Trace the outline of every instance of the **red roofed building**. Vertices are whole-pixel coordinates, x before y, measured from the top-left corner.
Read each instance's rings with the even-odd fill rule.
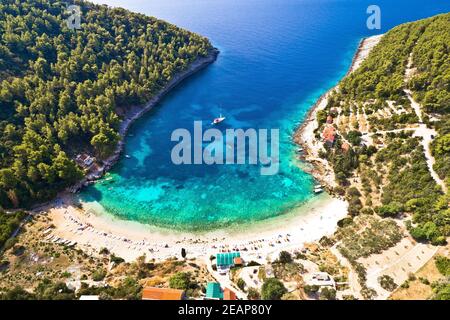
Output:
[[[235,257],[233,260],[234,265],[237,266],[242,266],[244,262],[243,261],[242,257]]]
[[[223,300],[237,300],[236,293],[231,290],[227,288],[225,288],[223,294]]]
[[[145,287],[143,290],[142,296],[142,300],[184,300],[185,298],[185,292],[182,290],[163,288],[149,287]]]
[[[325,144],[329,145],[330,147],[334,144],[336,135],[336,129],[331,125],[327,125],[329,126],[326,126],[322,133],[322,137]]]

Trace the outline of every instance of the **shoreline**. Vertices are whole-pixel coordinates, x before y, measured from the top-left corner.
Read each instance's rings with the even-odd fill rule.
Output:
[[[154,96],[145,104],[142,106],[134,106],[129,109],[124,116],[124,118],[120,124],[119,132],[120,139],[112,155],[103,161],[103,165],[97,170],[89,173],[80,181],[73,186],[66,189],[63,193],[67,192],[67,190],[73,193],[77,192],[86,186],[93,183],[104,175],[117,163],[124,148],[126,135],[133,123],[160,103],[165,96],[186,79],[200,71],[216,61],[220,52],[217,48],[213,47],[206,57],[199,58],[190,64],[188,68],[177,74]]]
[[[57,238],[72,242],[77,242],[77,247],[92,255],[98,255],[100,250],[104,248],[128,261],[132,261],[144,254],[150,259],[160,261],[179,256],[182,248],[186,249],[189,258],[206,259],[211,255],[221,251],[227,251],[238,249],[243,253],[248,261],[252,260],[261,262],[265,262],[268,256],[276,257],[280,250],[300,250],[305,243],[317,241],[323,237],[334,233],[338,221],[347,215],[347,203],[339,199],[333,198],[327,194],[322,194],[305,203],[286,214],[276,217],[232,227],[199,233],[194,233],[165,229],[128,220],[122,220],[103,211],[98,203],[91,203],[80,209],[77,205],[73,195],[67,195],[49,206],[47,216],[51,219],[54,226],[51,233],[46,235],[44,241],[52,241]],[[48,239],[51,234],[55,239]]]
[[[321,95],[314,105],[310,108],[304,121],[295,131],[292,140],[303,148],[303,161],[312,165],[313,169],[308,172],[325,187],[330,194],[336,196],[333,189],[337,186],[333,170],[327,161],[319,157],[319,151],[321,148],[315,135],[317,127],[316,116],[318,111],[325,109],[328,101],[328,96],[339,87],[340,81],[358,68],[368,55],[373,48],[380,42],[383,34],[361,39],[352,60],[350,67],[344,76],[337,84]]]
[[[122,220],[105,212],[98,203],[82,203],[81,209],[77,204],[76,196],[69,193],[63,194],[47,206],[47,212],[55,227],[51,233],[51,238],[69,241],[91,255],[98,255],[100,250],[104,248],[130,262],[143,254],[155,261],[162,261],[180,254],[182,248],[186,249],[188,256],[200,259],[206,259],[212,254],[222,251],[240,250],[248,261],[252,260],[262,262],[266,261],[267,257],[274,257],[282,250],[300,250],[305,243],[317,241],[323,237],[334,233],[337,228],[337,222],[347,216],[348,202],[338,198],[329,192],[315,197],[284,215],[260,221],[247,223],[237,227],[232,227],[199,233],[194,233],[165,229],[132,221]],[[309,111],[304,122],[294,134],[293,141],[304,146],[306,162],[313,164],[314,169],[311,175],[332,190],[334,182],[334,175],[330,169],[324,172],[317,171],[318,160],[314,158],[314,148],[315,140],[314,133],[316,112],[325,107],[329,93],[336,88],[339,84],[322,95]],[[207,58],[199,60],[181,75],[175,78],[156,96],[143,107],[132,110],[121,124],[120,133],[122,139],[118,144],[115,154],[104,162],[103,173],[112,166],[119,157],[124,145],[124,138],[130,125],[143,114],[156,105],[163,96],[184,79],[213,62],[217,57],[218,51],[214,50]],[[382,36],[375,36],[361,40],[347,74],[356,69]],[[326,169],[327,163],[322,161],[321,165]]]

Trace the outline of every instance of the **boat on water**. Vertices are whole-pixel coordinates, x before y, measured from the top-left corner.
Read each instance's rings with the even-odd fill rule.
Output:
[[[129,155],[125,155],[125,158],[130,159],[132,157]]]
[[[223,117],[221,113],[219,117],[214,119],[212,123],[214,125],[218,124],[222,122],[227,118],[225,117]]]
[[[323,185],[319,184],[315,184],[314,187],[314,193],[318,194],[323,192],[324,189],[322,188],[324,188]]]

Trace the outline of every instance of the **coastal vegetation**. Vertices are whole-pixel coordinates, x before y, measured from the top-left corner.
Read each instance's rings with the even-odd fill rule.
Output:
[[[287,290],[281,281],[275,278],[269,278],[264,281],[264,282],[261,289],[261,296],[263,300],[279,300],[281,299],[283,295],[287,293]]]
[[[432,285],[433,289],[433,296],[430,298],[433,300],[446,300],[446,301],[450,300],[450,284],[447,282],[440,282]]]
[[[68,16],[64,2],[45,0],[36,1],[30,0],[21,1],[5,0],[0,5],[0,206],[5,208],[14,207],[25,207],[36,202],[49,199],[62,189],[73,184],[81,178],[83,173],[73,160],[78,152],[86,151],[100,159],[105,159],[114,151],[119,138],[119,125],[131,107],[144,104],[157,94],[166,84],[198,58],[207,56],[212,47],[207,39],[157,19],[118,8],[110,8],[81,1],[73,2],[81,8],[81,27],[78,31],[69,29],[66,20]]]
[[[404,91],[404,77],[410,55],[417,72],[407,83],[407,87],[413,90],[415,98],[422,104],[426,112],[448,113],[450,109],[448,102],[450,101],[449,82],[449,56],[448,45],[450,38],[448,26],[450,14],[444,14],[411,23],[404,24],[394,28],[385,35],[363,63],[360,68],[342,80],[340,84],[340,95],[334,97],[333,102],[347,101],[345,102],[355,101],[361,103],[369,103],[368,107],[374,111],[386,104],[387,99],[399,103],[407,103]]]
[[[10,238],[12,234],[20,225],[21,221],[26,215],[26,213],[22,211],[12,213],[8,213],[4,211],[0,211],[0,249],[9,249],[13,244],[14,240]],[[10,242],[8,245],[8,241]]]
[[[395,280],[391,277],[387,275],[380,276],[378,280],[382,288],[388,291],[393,291],[399,286],[393,281]]]
[[[438,255],[435,259],[435,263],[438,270],[442,275],[446,276],[450,276],[450,259],[447,257]]]
[[[46,240],[44,233],[51,225],[51,220],[45,215],[32,216],[16,237],[12,246],[4,251],[0,257],[0,299],[77,299],[82,295],[99,295],[101,299],[141,299],[143,286],[177,287],[185,289],[188,297],[198,297],[205,289],[205,284],[213,279],[208,273],[205,266],[191,259],[179,260],[175,258],[160,262],[156,262],[142,255],[132,262],[126,262],[106,249],[100,250],[99,254],[88,254],[80,249]],[[14,214],[7,217],[13,219]]]
[[[349,205],[348,216],[338,222],[339,230],[322,245],[328,246],[341,260],[349,263],[351,271],[356,274],[360,295],[365,299],[386,296],[386,291],[391,292],[394,299],[410,295],[422,298],[448,299],[448,285],[438,273],[436,268],[446,270],[447,257],[438,257],[434,268],[429,266],[417,277],[411,273],[407,281],[392,272],[374,274],[378,267],[380,257],[399,256],[402,251],[417,249],[422,246],[421,254],[425,255],[429,244],[436,245],[445,245],[450,234],[450,195],[448,191],[450,184],[450,66],[449,46],[450,40],[450,13],[397,26],[381,37],[366,39],[357,58],[362,60],[358,68],[354,68],[332,91],[328,92],[323,103],[318,104],[316,116],[317,126],[313,138],[305,137],[304,141],[312,140],[309,158],[313,161],[318,157],[325,160],[324,165],[330,167],[336,183],[332,188],[334,193],[345,197]],[[416,241],[406,236],[407,231]],[[369,49],[368,55],[361,51]]]
[[[370,215],[366,215],[355,218],[353,223],[345,227],[341,228],[337,231],[336,238],[341,241],[338,248],[342,255],[346,257],[351,262],[357,262],[358,259],[370,256],[370,255],[380,253],[396,244],[404,237],[398,225],[393,220],[389,219],[380,220]]]
[[[318,113],[319,128],[316,137],[333,132],[331,142],[325,143],[320,156],[326,159],[332,167],[339,186],[335,191],[346,196],[349,202],[349,212],[352,216],[376,213],[382,217],[398,217],[405,214],[412,218],[406,225],[415,240],[428,241],[436,245],[446,243],[446,239],[450,234],[450,196],[434,178],[427,162],[427,151],[424,145],[425,133],[420,132],[435,130],[436,134],[432,134],[430,148],[435,161],[433,168],[449,189],[450,183],[450,58],[449,54],[450,32],[450,14],[443,14],[434,17],[398,26],[384,35],[358,69],[351,73],[341,81],[337,89],[329,95],[326,108]],[[413,104],[419,102],[419,111]]]

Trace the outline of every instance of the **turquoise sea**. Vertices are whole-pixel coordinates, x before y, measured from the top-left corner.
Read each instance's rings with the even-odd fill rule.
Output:
[[[160,18],[208,37],[221,52],[217,61],[176,88],[158,106],[133,125],[126,140],[125,152],[130,158],[123,157],[111,171],[109,178],[83,190],[80,196],[84,202],[97,202],[109,213],[124,219],[134,220],[165,228],[189,231],[201,231],[239,225],[280,215],[305,203],[313,197],[313,178],[299,168],[295,155],[296,146],[291,141],[292,133],[320,95],[337,83],[346,72],[361,38],[385,32],[398,24],[450,11],[450,2],[439,0],[379,0],[375,2],[362,0],[139,0],[98,0],[94,2],[124,7],[131,10]],[[184,128],[193,131],[193,121],[203,121],[205,129],[209,128],[211,120],[221,113],[228,119],[217,128],[223,131],[228,128],[253,128],[280,129],[280,172],[275,176],[262,176],[257,165],[174,165],[171,161],[171,150],[175,143],[170,140],[173,129]],[[369,30],[366,26],[366,8],[375,3],[381,8],[382,30]]]

